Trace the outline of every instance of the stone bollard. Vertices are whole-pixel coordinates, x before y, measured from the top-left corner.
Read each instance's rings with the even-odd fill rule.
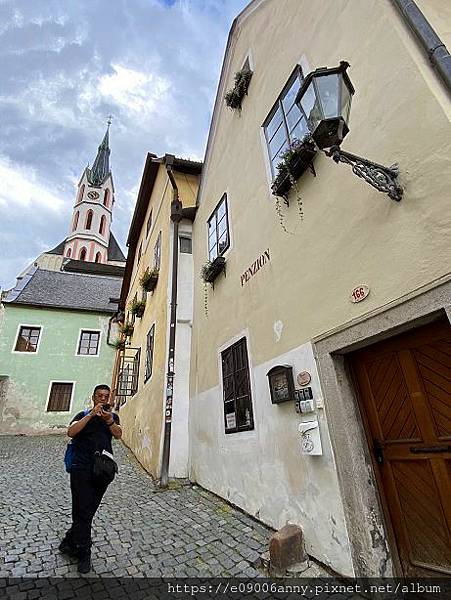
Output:
[[[303,533],[301,528],[297,525],[287,524],[278,531],[271,537],[269,546],[270,564],[270,574],[273,576],[284,576],[287,572],[292,573],[301,573],[309,567],[308,557],[305,551]]]

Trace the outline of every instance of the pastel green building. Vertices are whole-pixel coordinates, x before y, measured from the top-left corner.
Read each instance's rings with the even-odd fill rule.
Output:
[[[30,433],[66,427],[70,416],[89,405],[94,386],[99,383],[110,383],[115,351],[113,343],[116,336],[114,317],[117,306],[113,301],[119,297],[121,277],[102,276],[91,274],[62,272],[37,269],[21,281],[18,288],[11,290],[0,306],[0,433]]]

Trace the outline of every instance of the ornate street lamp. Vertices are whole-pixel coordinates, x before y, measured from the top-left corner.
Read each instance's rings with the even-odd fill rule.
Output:
[[[352,97],[355,91],[347,73],[349,63],[342,61],[338,67],[332,68],[319,68],[307,75],[296,98],[296,104],[304,114],[315,144],[337,163],[341,162],[352,166],[352,171],[380,191],[388,194],[390,198],[397,201],[401,200],[403,192],[402,188],[397,181],[398,169],[396,164],[386,167],[342,150],[340,146],[343,140],[349,131],[348,123]]]

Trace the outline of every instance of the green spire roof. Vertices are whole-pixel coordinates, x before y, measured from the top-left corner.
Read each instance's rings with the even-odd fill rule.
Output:
[[[88,179],[92,185],[100,185],[103,183],[110,173],[109,164],[109,157],[110,153],[109,144],[109,133],[110,121],[108,124],[106,132],[102,142],[99,147],[97,155],[92,168],[88,173]]]

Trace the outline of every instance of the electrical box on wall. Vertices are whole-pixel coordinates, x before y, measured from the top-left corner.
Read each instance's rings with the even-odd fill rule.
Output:
[[[319,428],[319,424],[317,420],[313,420],[311,421],[306,421],[299,424],[298,429],[300,434],[301,450],[301,454],[316,455],[323,455]]]
[[[297,412],[303,414],[315,411],[314,410],[314,405],[312,387],[307,387],[307,388],[295,390],[295,408]]]

